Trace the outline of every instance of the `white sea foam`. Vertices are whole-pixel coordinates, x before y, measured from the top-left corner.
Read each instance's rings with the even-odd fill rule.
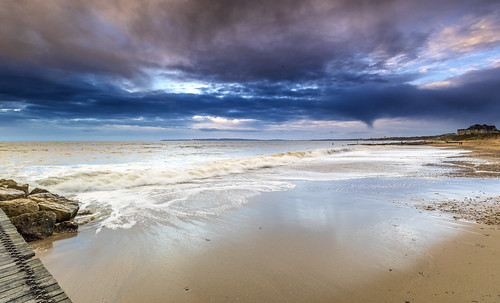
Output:
[[[163,185],[168,185],[193,182],[193,181],[246,173],[257,170],[271,168],[306,161],[311,161],[325,158],[334,154],[350,151],[352,149],[336,148],[320,149],[302,152],[288,152],[244,158],[227,159],[219,161],[198,163],[198,167],[184,170],[177,168],[173,168],[169,165],[159,166],[155,163],[151,164],[119,165],[84,165],[68,167],[63,167],[56,176],[52,176],[36,180],[37,185],[49,188],[57,192],[66,194],[99,191],[107,191],[144,186]]]

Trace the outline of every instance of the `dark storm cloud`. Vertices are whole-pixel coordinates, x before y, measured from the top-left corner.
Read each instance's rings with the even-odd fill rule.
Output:
[[[87,0],[64,1],[20,0],[0,2],[0,125],[8,125],[15,122],[46,119],[70,124],[73,119],[78,123],[101,125],[110,121],[126,124],[131,119],[145,126],[190,125],[192,116],[202,115],[235,119],[252,119],[266,123],[278,123],[303,119],[318,120],[360,120],[370,125],[377,119],[398,117],[462,119],[498,119],[500,76],[497,68],[469,73],[452,80],[454,86],[431,89],[424,89],[407,83],[420,77],[417,71],[401,71],[406,65],[425,57],[431,63],[461,54],[499,46],[500,6],[499,1],[435,0],[408,1],[398,0],[313,0],[309,1],[291,0],[220,0],[210,1],[188,0],[109,1]],[[210,84],[200,94],[176,93],[150,89],[158,78],[165,83],[191,81]]]
[[[166,68],[180,71],[192,78],[234,82],[263,80],[284,81],[334,78],[338,73],[361,74],[380,68],[387,68],[387,60],[396,56],[403,60],[416,58],[420,49],[434,30],[456,18],[474,14],[481,15],[498,9],[498,4],[493,1],[461,1],[449,0],[416,1],[318,0],[307,1],[293,0],[185,1],[169,0],[130,1],[126,0],[102,1],[3,1],[0,5],[0,58],[34,66],[43,66],[76,73],[86,73],[136,79],[145,78],[144,68]],[[372,56],[370,63],[360,60],[368,55]]]
[[[471,72],[454,80],[451,87],[436,89],[420,89],[411,85],[400,83],[381,83],[377,82],[336,90],[308,89],[287,95],[282,94],[283,87],[275,87],[281,93],[273,94],[270,86],[265,94],[260,89],[251,97],[242,98],[239,94],[220,96],[209,94],[177,94],[161,92],[131,93],[123,90],[116,86],[97,84],[81,79],[73,79],[49,78],[34,74],[15,75],[4,70],[0,73],[0,98],[10,101],[10,109],[0,113],[3,126],[17,119],[41,119],[66,121],[73,119],[86,120],[87,124],[102,124],[102,121],[122,120],[122,124],[140,116],[145,119],[136,123],[143,125],[170,125],[172,119],[179,125],[188,125],[191,118],[197,115],[219,116],[231,119],[254,119],[264,123],[278,123],[303,119],[320,120],[360,120],[370,124],[376,119],[397,117],[457,119],[470,121],[489,119],[497,119],[497,114],[500,110],[500,68],[494,69]],[[15,107],[22,109],[14,112]],[[163,122],[158,122],[157,118],[161,118]],[[13,79],[17,81],[4,80]]]

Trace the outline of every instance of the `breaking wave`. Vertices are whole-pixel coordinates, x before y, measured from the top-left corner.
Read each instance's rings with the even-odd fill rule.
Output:
[[[237,174],[241,174],[256,170],[271,168],[306,161],[312,161],[324,158],[337,153],[341,153],[353,150],[344,148],[332,148],[328,149],[319,149],[311,151],[297,152],[289,152],[243,158],[236,158],[210,162],[198,163],[196,168],[181,169],[158,165],[150,165],[135,167],[117,167],[111,168],[97,165],[78,168],[72,167],[68,169],[68,173],[61,172],[58,177],[48,177],[35,181],[41,186],[48,187],[52,190],[63,193],[80,193],[98,191],[104,191],[120,189],[128,189],[142,186],[163,185],[187,183],[210,178],[214,178]]]

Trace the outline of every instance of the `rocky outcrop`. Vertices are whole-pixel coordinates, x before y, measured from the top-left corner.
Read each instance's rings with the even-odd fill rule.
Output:
[[[21,198],[22,199],[17,199],[5,201],[0,201],[0,207],[5,213],[9,218],[21,215],[27,213],[34,213],[39,211],[39,207],[37,203],[31,199]]]
[[[35,213],[28,213],[17,216],[10,218],[13,224],[26,241],[31,241],[40,240],[52,235],[55,226],[56,220],[56,214],[52,212],[48,211],[39,211]]]
[[[0,207],[10,219],[21,235],[28,241],[39,240],[51,235],[54,231],[59,232],[76,232],[78,228],[78,224],[71,220],[75,217],[79,209],[78,202],[66,198],[52,193],[44,189],[36,188],[29,194],[29,187],[27,184],[21,185],[12,180],[0,179]]]
[[[40,210],[51,211],[55,213],[57,217],[57,222],[61,222],[66,221],[73,219],[76,215],[78,211],[79,207],[78,202],[71,200],[65,198],[51,193],[40,193],[27,196],[37,203]]]

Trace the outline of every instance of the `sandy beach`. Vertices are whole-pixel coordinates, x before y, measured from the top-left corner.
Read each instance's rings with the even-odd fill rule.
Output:
[[[470,223],[480,213],[470,212],[467,222],[457,215],[461,210],[446,212],[438,203],[462,190],[466,196],[476,184],[485,185],[475,192],[477,201],[485,201],[497,184],[497,178],[482,178],[480,182],[471,170],[480,152],[474,152],[474,157],[455,160],[469,167],[469,175],[441,180],[383,179],[375,178],[371,181],[300,182],[294,190],[261,194],[244,207],[232,210],[220,216],[184,220],[176,224],[142,224],[127,230],[104,229],[97,233],[90,228],[62,241],[43,241],[32,244],[37,253],[75,302],[135,302],[143,300],[150,302],[477,302],[500,302],[498,279],[500,275],[500,230],[498,226]],[[466,198],[457,202],[470,201]]]
[[[444,0],[322,0],[300,1],[147,0],[0,1],[0,207],[7,217],[1,238],[5,252],[0,257],[0,302],[29,300],[62,301],[65,294],[73,303],[145,303],[268,302],[285,303],[376,302],[425,303],[429,302],[500,303],[500,0],[468,1]],[[24,243],[19,234],[32,248],[38,261],[23,261],[15,245]]]
[[[359,298],[346,294],[341,300],[348,302],[481,302],[500,302],[500,291],[498,285],[498,278],[500,274],[500,231],[498,226],[471,224],[464,224],[459,227],[460,233],[453,237],[442,239],[441,243],[433,247],[426,253],[409,269],[392,271],[380,274],[377,280],[367,284],[358,291],[363,294]],[[369,298],[378,298],[373,300]]]
[[[500,229],[499,225],[500,207],[497,196],[495,203],[488,201],[471,199],[467,201],[456,201],[456,203],[433,203],[428,201],[419,207],[428,211],[451,213],[455,219],[466,219],[476,223],[462,223],[459,228],[461,232],[454,237],[443,239],[441,243],[433,247],[409,270],[386,273],[375,282],[366,286],[362,291],[369,298],[380,298],[381,302],[500,302],[500,289],[498,285],[498,278],[500,274]],[[468,177],[497,178],[500,173],[500,138],[479,140],[467,140],[455,147],[471,151],[466,157],[471,157],[474,161],[455,160],[445,161],[461,168],[454,176]],[[486,219],[490,219],[490,224],[485,224],[485,213],[489,215]],[[439,146],[448,146],[441,144],[435,144]]]

